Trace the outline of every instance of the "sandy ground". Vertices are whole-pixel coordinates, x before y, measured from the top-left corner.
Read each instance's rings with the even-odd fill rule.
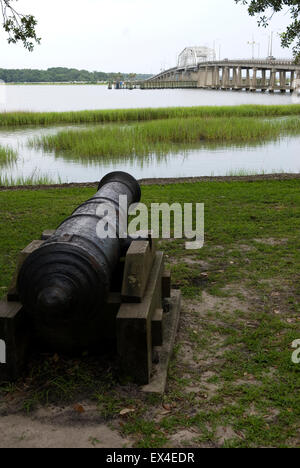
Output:
[[[38,413],[33,417],[18,415],[12,415],[1,417],[0,425],[1,431],[0,444],[0,448],[121,448],[130,447],[130,441],[121,437],[117,432],[112,430],[107,426],[103,424],[90,424],[80,421],[71,424],[56,424],[46,421],[50,420],[53,415],[51,409],[43,410],[44,417],[40,419]]]

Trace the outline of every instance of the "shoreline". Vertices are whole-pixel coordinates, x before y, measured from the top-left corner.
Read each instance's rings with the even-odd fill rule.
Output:
[[[300,174],[288,173],[279,173],[277,174],[270,174],[242,176],[204,176],[194,177],[172,178],[155,178],[139,179],[138,182],[143,186],[160,185],[191,184],[201,182],[253,182],[273,180],[281,181],[282,180],[291,180],[300,179]],[[99,181],[94,182],[72,183],[67,183],[44,185],[28,185],[6,186],[0,186],[0,191],[38,190],[58,189],[59,188],[65,189],[72,188],[93,188],[98,186]]]

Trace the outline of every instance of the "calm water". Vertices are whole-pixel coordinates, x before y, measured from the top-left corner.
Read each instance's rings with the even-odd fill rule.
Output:
[[[46,174],[55,180],[71,182],[85,182],[97,180],[113,169],[128,171],[137,178],[176,177],[211,175],[222,175],[241,170],[251,172],[256,171],[270,173],[275,171],[300,172],[300,137],[287,137],[279,141],[251,147],[240,147],[204,146],[163,156],[154,155],[146,158],[135,158],[125,159],[120,156],[119,160],[83,161],[73,160],[64,156],[29,148],[27,143],[30,138],[59,131],[62,127],[38,129],[0,130],[0,145],[9,145],[18,151],[19,157],[15,165],[0,169],[1,176],[25,177],[31,176],[33,172],[40,175]],[[151,90],[147,91],[135,90],[109,90],[103,86],[50,86],[5,86],[6,95],[0,106],[1,110],[61,111],[70,110],[121,108],[154,107],[208,105],[269,104],[290,104],[292,100],[291,96],[278,94],[271,95],[258,93],[212,91],[208,90]],[[62,128],[76,128],[75,126]]]
[[[267,104],[291,104],[293,97],[288,93],[283,95],[279,93],[273,94],[238,92],[192,89],[156,90],[108,90],[106,86],[88,85],[32,85],[19,86],[1,86],[0,110],[13,111],[19,110],[34,111],[57,111],[103,109],[126,108],[161,107],[212,105]]]

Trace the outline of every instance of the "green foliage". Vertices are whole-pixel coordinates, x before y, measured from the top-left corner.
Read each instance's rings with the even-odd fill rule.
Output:
[[[8,42],[15,44],[19,41],[23,43],[24,47],[30,51],[33,51],[34,47],[34,41],[39,45],[41,40],[36,34],[36,30],[37,22],[34,16],[30,15],[25,15],[17,12],[13,6],[14,0],[0,0],[0,5],[2,10],[3,20],[3,26],[4,30],[8,33]]]
[[[150,76],[151,75],[137,74],[131,74],[109,73],[94,71],[93,73],[86,70],[80,70],[73,68],[57,67],[53,67],[46,70],[30,69],[0,69],[0,79],[7,83],[53,83],[76,82],[85,82],[94,83],[104,81],[109,81],[133,79],[142,80]]]
[[[296,0],[235,0],[236,3],[241,3],[248,6],[248,11],[251,16],[259,16],[258,22],[260,26],[267,27],[274,14],[286,9],[288,10],[291,18],[291,22],[286,31],[281,34],[281,43],[283,47],[288,48],[294,43],[293,52],[295,58],[298,62],[300,59],[300,2]]]

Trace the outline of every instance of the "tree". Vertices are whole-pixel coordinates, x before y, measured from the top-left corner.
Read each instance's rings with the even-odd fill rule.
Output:
[[[275,14],[285,9],[291,18],[291,22],[285,31],[280,34],[282,47],[287,48],[293,45],[292,49],[295,60],[299,63],[300,59],[300,0],[235,0],[236,3],[241,3],[248,6],[248,11],[251,16],[255,16],[258,15],[258,22],[259,26],[267,27]]]
[[[35,17],[29,14],[25,15],[17,11],[13,6],[17,0],[0,0],[1,9],[3,18],[3,26],[4,30],[8,33],[8,42],[14,44],[20,41],[23,43],[24,47],[30,51],[33,51],[34,47],[34,42],[39,44],[41,40],[36,34],[36,29],[37,21]]]

